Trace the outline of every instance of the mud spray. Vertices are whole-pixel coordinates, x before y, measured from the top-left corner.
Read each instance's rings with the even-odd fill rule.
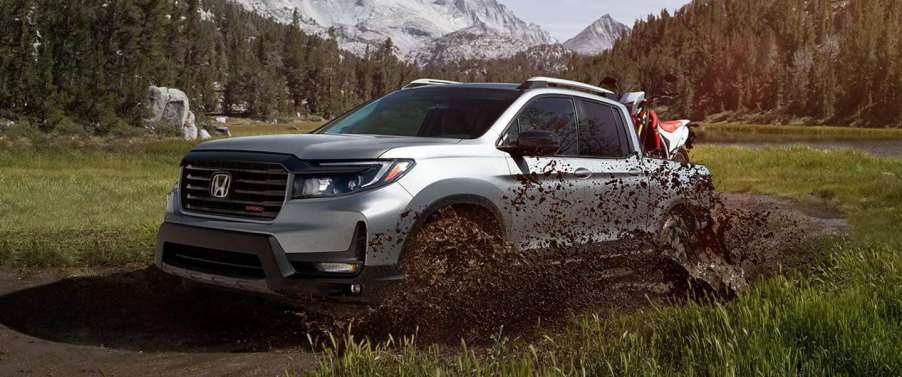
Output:
[[[535,236],[528,248],[506,242],[501,228],[470,207],[448,208],[430,215],[412,235],[394,234],[376,241],[409,239],[401,264],[406,279],[386,295],[384,302],[363,314],[343,319],[362,336],[417,335],[418,339],[433,342],[483,341],[503,328],[507,334],[527,332],[539,323],[555,323],[570,313],[592,308],[642,306],[651,299],[682,299],[700,293],[710,297],[731,298],[751,280],[780,268],[789,256],[826,233],[808,218],[768,204],[765,198],[759,203],[739,203],[735,197],[716,194],[711,181],[694,166],[666,163],[644,173],[657,181],[652,184],[631,182],[614,174],[582,196],[564,172],[568,167],[551,164],[519,176],[514,190],[505,198],[509,206],[505,210],[515,214],[514,226]],[[643,233],[645,218],[634,214],[663,213],[667,210],[663,222],[651,225],[655,233]],[[679,208],[661,208],[666,197],[680,197],[686,200]],[[604,238],[599,234],[612,233],[618,237]]]

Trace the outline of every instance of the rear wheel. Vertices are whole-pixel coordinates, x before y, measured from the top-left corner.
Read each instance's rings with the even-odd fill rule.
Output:
[[[735,295],[737,291],[746,285],[744,274],[741,267],[731,265],[712,245],[707,245],[700,235],[702,231],[698,226],[696,218],[690,210],[684,209],[679,209],[669,214],[660,231],[658,238],[658,245],[661,256],[678,265],[685,275],[678,277],[679,283],[688,283],[688,289],[697,293],[708,292],[716,295],[731,297]]]
[[[672,156],[672,160],[682,163],[686,164],[690,163],[689,155],[689,151],[684,147],[680,147]]]
[[[697,235],[697,230],[696,223],[687,210],[678,210],[670,214],[665,221],[659,235],[659,245],[663,254],[673,259],[682,265],[702,260],[705,253],[701,249]]]

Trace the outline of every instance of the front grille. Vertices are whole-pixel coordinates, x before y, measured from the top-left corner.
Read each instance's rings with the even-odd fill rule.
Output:
[[[194,271],[238,278],[262,279],[266,276],[260,260],[256,255],[232,252],[184,245],[172,243],[165,243],[163,250],[163,261],[169,265]]]
[[[181,196],[183,208],[191,212],[261,220],[271,220],[276,218],[285,201],[289,177],[287,170],[281,164],[265,162],[220,161],[190,161],[183,166],[181,184]],[[226,197],[222,198],[214,197],[211,188],[213,176],[219,173],[226,173],[230,175],[230,183]]]

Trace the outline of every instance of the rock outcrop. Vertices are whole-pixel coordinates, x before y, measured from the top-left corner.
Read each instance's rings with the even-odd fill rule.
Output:
[[[198,130],[196,124],[196,116],[190,109],[190,103],[186,94],[179,89],[151,86],[148,88],[147,101],[147,105],[152,117],[146,120],[149,123],[160,125],[168,125],[174,127],[183,131],[183,135],[186,140],[195,140],[198,136]]]

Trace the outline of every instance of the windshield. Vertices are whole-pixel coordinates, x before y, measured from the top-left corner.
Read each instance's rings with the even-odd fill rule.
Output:
[[[519,91],[479,88],[470,88],[429,87],[399,91],[365,105],[342,116],[317,132],[324,134],[356,134],[466,139],[475,139],[483,135],[515,100],[520,95]]]

